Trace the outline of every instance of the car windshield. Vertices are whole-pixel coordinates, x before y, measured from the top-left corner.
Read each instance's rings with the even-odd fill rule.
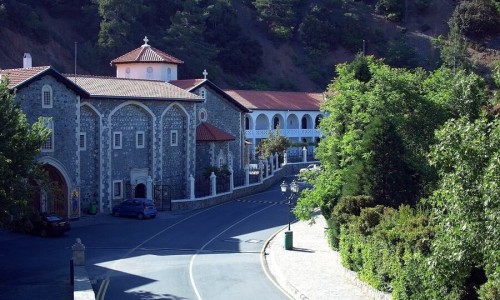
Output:
[[[47,220],[52,222],[53,221],[57,221],[62,220],[60,217],[56,216],[47,216],[46,218]]]

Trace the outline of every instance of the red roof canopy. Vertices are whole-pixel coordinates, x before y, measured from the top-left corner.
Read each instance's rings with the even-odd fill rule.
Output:
[[[324,97],[322,93],[294,92],[270,91],[238,90],[225,90],[226,93],[248,109],[253,110],[257,109],[266,110],[320,110],[320,103],[323,102]]]
[[[235,140],[235,137],[228,133],[208,123],[204,122],[202,122],[196,129],[196,140],[199,141],[230,141]]]

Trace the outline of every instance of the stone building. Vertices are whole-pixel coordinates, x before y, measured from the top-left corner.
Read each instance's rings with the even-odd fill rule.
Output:
[[[0,70],[0,75],[10,78],[9,88],[16,91],[18,100],[29,121],[33,122],[42,116],[53,135],[42,148],[38,158],[53,180],[58,183],[62,193],[56,198],[43,195],[33,201],[35,208],[44,211],[53,211],[76,219],[92,202],[96,202],[100,212],[109,212],[113,204],[129,196],[153,198],[163,204],[163,189],[168,188],[169,197],[188,198],[188,178],[197,174],[209,165],[218,166],[226,165],[233,170],[240,170],[245,162],[242,153],[244,146],[244,116],[248,110],[207,79],[203,79],[188,81],[177,81],[177,66],[184,62],[148,45],[146,38],[144,45],[112,61],[117,70],[117,77],[105,77],[61,74],[51,67],[32,67],[31,57],[25,53],[23,68]]]

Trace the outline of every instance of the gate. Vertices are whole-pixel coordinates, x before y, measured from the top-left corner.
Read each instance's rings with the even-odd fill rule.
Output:
[[[154,190],[154,194],[153,196],[155,204],[156,205],[158,210],[164,211],[168,210],[169,211],[171,210],[172,190],[170,186],[166,185],[156,184],[158,185],[154,185],[153,192]]]

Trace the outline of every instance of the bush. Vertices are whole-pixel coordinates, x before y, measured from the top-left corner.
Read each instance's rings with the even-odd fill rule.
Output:
[[[338,250],[339,244],[340,227],[347,226],[352,218],[359,215],[362,209],[366,207],[371,207],[375,205],[372,197],[366,196],[360,195],[362,196],[345,196],[340,198],[332,213],[330,218],[327,220],[329,228],[328,227],[327,233],[329,237],[329,242],[331,247]]]
[[[203,176],[206,178],[210,178],[212,172],[220,179],[225,179],[229,177],[230,175],[231,174],[227,165],[225,165],[221,167],[213,166],[206,167],[203,173]]]

